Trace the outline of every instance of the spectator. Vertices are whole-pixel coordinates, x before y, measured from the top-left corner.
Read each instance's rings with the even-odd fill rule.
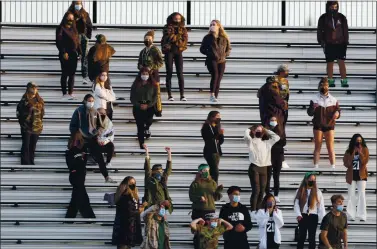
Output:
[[[96,38],[96,42],[94,46],[91,47],[88,53],[87,59],[88,61],[88,70],[90,82],[95,80],[97,76],[101,74],[101,72],[105,72],[109,75],[109,67],[110,59],[115,53],[116,52],[113,47],[108,44],[106,38],[103,34],[99,34],[94,38]],[[109,81],[109,76],[108,79]]]
[[[157,47],[153,45],[154,37],[154,31],[150,30],[145,34],[144,39],[145,48],[140,52],[138,62],[138,67],[139,71],[142,67],[148,67],[151,71],[151,77],[155,80],[157,88],[157,94],[158,96],[156,106],[155,105],[156,111],[156,116],[161,118],[162,114],[162,106],[160,88],[160,81],[159,70],[163,65],[163,61],[161,51]]]
[[[335,80],[333,77],[333,69],[334,61],[337,60],[341,77],[341,87],[348,87],[348,81],[346,77],[346,68],[345,63],[347,47],[349,43],[349,34],[348,29],[347,18],[343,14],[339,13],[339,1],[327,1],[326,6],[326,13],[322,14],[318,20],[317,35],[317,40],[323,49],[326,58],[327,66],[327,74],[330,87],[335,87]]]
[[[35,165],[34,161],[36,146],[39,136],[43,129],[44,105],[44,100],[39,96],[37,85],[33,82],[29,82],[26,87],[26,91],[18,104],[16,113],[19,124],[20,124],[22,140],[21,155],[21,165]]]
[[[225,71],[226,59],[229,56],[231,49],[229,38],[222,25],[219,20],[213,20],[210,25],[209,32],[204,38],[201,45],[200,50],[202,54],[206,55],[206,61],[205,63],[210,74],[211,74],[210,91],[210,102],[217,102],[220,87],[220,83],[222,78]]]
[[[172,213],[173,209],[172,201],[170,197],[167,185],[168,179],[172,171],[172,160],[171,151],[170,147],[165,147],[166,152],[168,153],[168,157],[165,170],[163,170],[161,164],[154,164],[151,170],[150,163],[150,158],[148,146],[144,144],[145,152],[146,150],[146,155],[144,167],[145,173],[145,186],[144,201],[148,203],[149,206],[161,204],[160,203],[165,200],[170,203],[167,207],[170,214]]]
[[[106,114],[109,118],[111,121],[113,118],[113,103],[116,99],[116,97],[109,80],[106,71],[102,72],[96,77],[95,82],[92,86],[92,91],[95,99],[94,106],[95,109],[101,108],[105,109]]]
[[[283,122],[279,124],[276,117],[271,117],[268,128],[279,136],[280,140],[272,146],[271,151],[271,160],[272,166],[267,168],[267,173],[266,194],[270,193],[270,184],[271,176],[273,176],[274,184],[274,198],[277,204],[280,202],[279,196],[280,180],[280,174],[282,166],[282,163],[284,159],[284,147],[286,144],[286,136]]]
[[[262,208],[258,210],[255,217],[257,221],[259,228],[259,244],[258,249],[279,249],[281,242],[281,235],[280,230],[284,224],[282,212],[276,205],[276,201],[273,195],[267,193],[263,200]]]
[[[75,110],[72,116],[69,129],[71,134],[75,134],[79,130],[84,138],[85,146],[90,149],[90,154],[93,158],[98,164],[101,172],[105,179],[107,183],[114,183],[116,182],[109,177],[105,162],[102,153],[102,149],[98,142],[98,137],[99,133],[98,128],[98,122],[102,125],[102,120],[97,110],[93,108],[94,106],[94,98],[91,94],[87,94],[84,98],[82,105]]]
[[[139,144],[141,149],[144,149],[144,136],[147,140],[151,137],[151,133],[149,129],[152,124],[155,111],[154,107],[157,101],[157,90],[155,85],[155,81],[150,76],[150,70],[147,68],[141,68],[139,73],[134,82],[131,88],[130,100],[133,105],[133,114],[136,121],[137,129],[137,133]]]
[[[59,58],[61,66],[62,73],[60,82],[63,95],[63,99],[70,100],[76,99],[73,95],[74,81],[77,65],[78,56],[82,54],[80,45],[79,36],[74,19],[74,14],[67,12],[64,16],[60,24],[56,30],[56,45],[59,51]],[[68,95],[67,92],[67,77],[68,79]]]
[[[227,231],[232,231],[233,227],[230,223],[220,218],[220,220],[215,213],[209,213],[205,215],[205,219],[201,218],[195,219],[191,224],[191,229],[192,231],[198,239],[198,241],[195,245],[195,248],[200,249],[217,249],[218,245],[218,238]]]
[[[224,141],[224,130],[221,125],[221,117],[219,111],[212,111],[208,114],[207,118],[202,127],[201,132],[202,137],[205,143],[203,151],[203,155],[207,162],[210,168],[210,173],[213,180],[218,184],[219,170],[219,164],[220,158],[222,154],[221,146]]]
[[[284,127],[285,127],[288,117],[288,104],[290,92],[289,87],[289,83],[287,79],[289,75],[289,70],[288,65],[282,64],[284,65],[280,65],[275,73],[275,76],[279,85],[279,92],[280,96],[284,101],[286,106],[286,110],[284,110]]]
[[[265,192],[267,180],[267,167],[271,165],[271,149],[274,144],[280,140],[280,137],[273,132],[269,130],[264,129],[261,125],[255,126],[255,125],[245,130],[244,139],[248,147],[249,151],[249,156],[250,166],[248,172],[249,177],[252,189],[252,193],[250,199],[250,203],[252,214],[253,216],[258,209],[259,209],[262,202],[264,192]]]
[[[128,249],[139,245],[143,242],[141,227],[141,220],[140,215],[144,210],[145,205],[139,205],[138,190],[136,186],[136,182],[134,178],[128,175],[121,183],[118,187],[115,196],[116,209],[116,213],[115,217],[112,238],[112,244],[117,245],[117,249]]]
[[[230,223],[233,227],[233,229],[224,233],[224,249],[235,249],[233,248],[242,249],[249,249],[250,247],[247,237],[247,232],[252,229],[252,224],[250,215],[248,210],[246,206],[240,203],[241,198],[240,194],[241,190],[238,186],[231,186],[227,192],[230,202],[222,206],[219,217],[224,220]]]
[[[322,193],[317,186],[315,172],[308,172],[303,179],[299,188],[296,192],[296,196],[294,200],[294,210],[297,217],[299,228],[299,236],[297,245],[297,249],[304,249],[304,243],[308,233],[309,249],[316,249],[316,233],[318,222],[321,221],[325,213],[324,201]]]
[[[97,110],[99,114],[100,118],[100,120],[97,125],[98,127],[98,138],[97,140],[100,147],[101,154],[104,153],[106,154],[106,167],[111,167],[111,160],[114,154],[114,143],[113,145],[114,137],[114,131],[113,124],[109,117],[106,114],[106,110],[103,108],[98,108]]]
[[[362,221],[366,221],[367,214],[366,207],[366,198],[365,193],[367,177],[368,177],[367,166],[369,159],[369,151],[365,141],[363,137],[359,134],[354,134],[350,141],[349,146],[344,155],[343,160],[344,165],[347,169],[346,177],[346,181],[348,185],[348,197],[347,212],[349,215],[351,220],[354,221],[356,216]],[[355,193],[356,185],[358,190],[358,196],[356,197]]]
[[[335,162],[334,139],[334,130],[336,121],[340,116],[340,109],[338,101],[329,92],[329,84],[327,78],[322,78],[319,83],[318,86],[319,93],[310,101],[310,105],[307,111],[308,115],[313,117],[312,121],[313,123],[313,128],[315,147],[313,160],[315,169],[319,167],[318,163],[320,158],[320,151],[321,151],[323,136],[325,139],[330,161],[332,169],[335,169]]]
[[[187,49],[188,38],[188,34],[185,25],[185,19],[179,12],[173,12],[167,19],[167,23],[163,29],[163,36],[161,40],[162,51],[165,55],[166,77],[166,85],[168,93],[168,97],[169,101],[174,101],[171,91],[171,81],[173,70],[173,62],[175,63],[178,80],[179,87],[180,91],[180,101],[188,101],[184,96],[184,88],[183,65],[183,57],[182,52]]]
[[[348,228],[347,217],[343,210],[344,206],[343,205],[344,197],[341,195],[333,195],[331,198],[332,207],[332,211],[326,214],[323,219],[320,228],[321,232],[319,238],[319,244],[318,249],[343,249],[342,241],[344,245],[344,249],[348,249],[348,239],[347,226]]]
[[[73,13],[79,37],[79,40],[82,53],[81,58],[81,68],[83,80],[83,84],[87,84],[91,82],[88,76],[88,60],[87,56],[88,52],[88,42],[92,35],[92,30],[93,28],[91,19],[89,14],[83,7],[82,1],[72,1],[72,3],[68,10],[71,13]]]
[[[70,172],[69,176],[69,180],[72,186],[72,192],[71,199],[65,218],[75,218],[79,210],[83,218],[96,218],[91,206],[90,205],[90,201],[85,187],[86,169],[87,158],[84,144],[84,140],[81,133],[78,130],[75,134],[71,134],[68,144],[68,149],[65,154],[66,162]]]
[[[145,237],[143,242],[140,248],[143,249],[171,249],[170,238],[169,225],[166,218],[166,208],[169,208],[171,201],[165,200],[159,204],[155,204],[151,206],[141,214],[141,218],[143,218],[145,223]]]

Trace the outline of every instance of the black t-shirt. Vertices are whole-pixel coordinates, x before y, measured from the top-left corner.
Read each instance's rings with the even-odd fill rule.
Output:
[[[330,244],[333,248],[342,248],[342,242],[343,234],[344,230],[346,230],[348,226],[347,218],[346,214],[342,212],[339,216],[335,216],[332,212],[328,212],[330,213],[326,214],[322,221],[320,228],[320,230],[324,230],[328,231],[327,238]],[[324,245],[324,244],[321,239],[321,236],[319,236],[319,245]]]
[[[274,239],[275,231],[275,223],[273,217],[273,213],[271,213],[268,221],[266,225],[267,241],[267,248],[273,248],[277,246],[277,245]]]

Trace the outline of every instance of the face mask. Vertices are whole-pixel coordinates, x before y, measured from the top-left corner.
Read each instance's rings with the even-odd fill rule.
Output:
[[[255,135],[255,137],[260,138],[261,138],[262,134],[262,132],[256,132]]]
[[[106,119],[106,115],[101,115],[102,122],[103,121]]]
[[[266,203],[268,208],[272,208],[274,204],[274,202],[269,201]]]
[[[216,228],[218,224],[215,220],[214,222],[211,222],[210,225],[212,228]]]
[[[327,93],[326,92],[325,88],[320,88],[320,92],[323,94]]]
[[[144,81],[147,81],[149,79],[149,75],[141,75],[141,79]]]
[[[308,185],[309,187],[313,187],[315,182],[316,181],[308,181]]]
[[[275,121],[270,121],[270,126],[273,127],[277,126],[277,122]]]
[[[344,207],[342,206],[344,205],[337,205],[336,210],[340,212],[342,212]]]
[[[338,13],[338,9],[330,9],[330,13],[333,14],[334,14]]]
[[[209,172],[202,172],[201,175],[202,178],[208,178],[209,174]]]
[[[221,118],[216,118],[215,121],[216,123],[220,123],[221,122]]]
[[[107,76],[100,76],[100,78],[99,78],[101,82],[105,82],[107,80]]]
[[[86,106],[89,110],[90,109],[94,107],[94,102],[86,102]]]
[[[290,74],[285,74],[284,76],[286,79],[289,75]]]
[[[129,187],[132,191],[135,190],[136,186],[135,184],[131,184],[133,185],[129,185]]]
[[[145,40],[144,42],[145,46],[149,47],[150,46],[152,45],[152,41],[148,40]]]
[[[72,26],[73,22],[72,20],[68,20],[67,23],[67,25]]]
[[[356,142],[355,145],[357,147],[361,146],[360,145],[360,142]]]
[[[75,5],[75,10],[79,11],[80,9],[81,11],[82,6],[80,5]]]
[[[217,32],[218,31],[218,27],[216,26],[211,26],[210,29],[211,32]]]
[[[173,21],[174,26],[175,25],[178,25],[180,23],[177,21]]]
[[[239,195],[235,195],[234,197],[233,195],[233,202],[238,203],[240,202],[240,198],[241,199]]]
[[[160,208],[159,212],[159,216],[163,217],[164,215],[165,217],[166,212],[165,208]]]
[[[156,173],[155,175],[154,173],[154,178],[158,180],[159,181],[160,181],[162,177],[160,173]]]

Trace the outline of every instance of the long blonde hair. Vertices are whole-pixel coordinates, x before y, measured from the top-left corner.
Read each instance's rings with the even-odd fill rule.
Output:
[[[219,26],[219,30],[218,35],[225,38],[229,41],[229,39],[228,35],[225,30],[223,26],[220,21],[215,19],[216,20],[212,20],[211,23],[214,22]],[[211,34],[211,31],[209,31],[209,34]]]

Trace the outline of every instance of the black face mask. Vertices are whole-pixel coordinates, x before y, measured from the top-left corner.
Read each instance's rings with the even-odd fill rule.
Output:
[[[216,123],[220,123],[221,122],[221,118],[216,118],[215,121]]]
[[[106,117],[106,115],[101,115],[101,120],[104,121]]]
[[[333,14],[333,15],[338,13],[338,9],[330,9],[330,13]]]
[[[355,145],[357,147],[359,147],[361,143],[360,142],[356,142]]]
[[[176,21],[173,21],[174,26],[175,25],[178,25],[180,23]]]
[[[308,181],[308,185],[309,187],[313,187],[315,182],[316,181]]]
[[[255,135],[255,137],[260,138],[261,138],[262,134],[262,132],[256,132]]]
[[[146,40],[144,42],[145,46],[149,47],[150,46],[152,45],[152,41]]]
[[[325,94],[327,91],[326,92],[325,88],[320,88],[320,92],[323,94]]]
[[[136,186],[135,184],[131,184],[133,185],[129,185],[129,187],[131,190],[135,190]]]

